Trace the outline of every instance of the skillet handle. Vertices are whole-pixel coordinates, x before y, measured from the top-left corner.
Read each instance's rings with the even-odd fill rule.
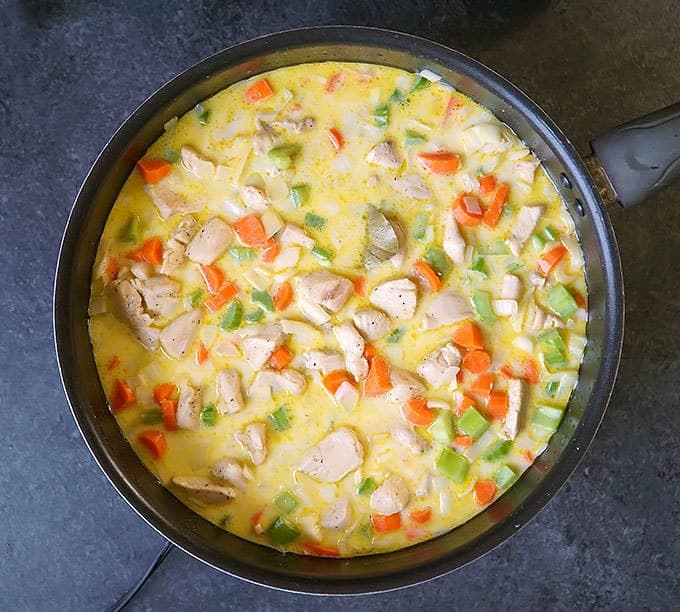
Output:
[[[590,141],[591,148],[596,159],[588,158],[586,162],[607,205],[617,201],[625,208],[636,205],[680,178],[680,101],[670,106],[616,127]]]

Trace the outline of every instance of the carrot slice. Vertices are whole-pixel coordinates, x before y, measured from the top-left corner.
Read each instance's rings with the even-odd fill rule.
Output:
[[[460,158],[454,153],[446,151],[440,151],[431,153],[425,152],[419,153],[417,156],[421,163],[434,174],[447,175],[455,173],[460,168]]]
[[[371,522],[375,531],[380,533],[384,533],[394,531],[401,527],[401,516],[399,512],[391,515],[371,515]]]
[[[162,383],[155,386],[153,392],[153,398],[154,402],[160,405],[162,401],[171,398],[175,394],[176,390],[176,386],[172,383]]]
[[[491,392],[492,387],[494,382],[494,378],[493,374],[483,374],[474,381],[471,387],[471,391],[477,395],[488,396]]]
[[[456,344],[462,347],[472,349],[484,349],[482,332],[478,325],[472,321],[468,321],[459,326],[455,331],[453,335],[453,339]]]
[[[142,250],[145,261],[154,265],[161,265],[163,262],[163,244],[160,238],[151,238],[142,244]]]
[[[354,288],[354,293],[361,296],[365,295],[366,283],[366,279],[363,275],[355,278],[353,282]]]
[[[344,145],[344,140],[342,135],[339,130],[334,127],[327,130],[327,136],[331,144],[335,150],[337,152],[341,151]]]
[[[207,347],[201,342],[197,348],[196,359],[198,365],[203,365],[207,360],[209,355]]]
[[[266,263],[270,263],[274,261],[280,252],[281,248],[278,242],[272,238],[267,240],[267,243],[263,250],[262,255],[262,260]]]
[[[212,294],[216,294],[222,286],[224,282],[224,274],[220,268],[213,264],[209,265],[202,265],[200,269],[208,290]]]
[[[146,430],[138,435],[138,441],[149,449],[153,453],[154,458],[159,459],[162,457],[165,452],[167,447],[164,435],[161,431],[153,429],[151,430]]]
[[[255,215],[247,215],[237,220],[233,223],[233,227],[240,239],[245,245],[253,247],[264,247],[268,246],[268,240],[265,229],[259,217]]]
[[[514,378],[515,376],[514,372],[510,366],[506,364],[502,366],[499,370],[499,374],[506,378]]]
[[[496,491],[496,486],[494,482],[490,480],[483,480],[477,482],[474,487],[476,500],[478,504],[485,505],[492,501]]]
[[[534,385],[539,382],[539,368],[538,364],[535,359],[531,358],[525,360],[523,364],[524,372],[524,377],[530,384]]]
[[[420,426],[426,426],[431,424],[435,419],[436,415],[435,411],[428,407],[426,398],[418,396],[410,399],[402,406],[401,411],[404,418],[412,424]]]
[[[274,306],[277,311],[282,311],[286,309],[291,304],[293,295],[293,291],[292,286],[290,282],[284,282],[278,289],[274,297]]]
[[[115,415],[136,402],[136,397],[134,392],[127,383],[117,378],[114,382],[111,403],[111,412]]]
[[[168,431],[173,431],[177,429],[177,421],[176,417],[177,405],[177,401],[170,399],[165,399],[160,402],[160,406],[162,411],[162,416],[165,427]]]
[[[457,435],[454,439],[454,444],[462,448],[467,448],[471,447],[474,443],[474,439],[472,436],[462,435]]]
[[[474,374],[481,374],[487,371],[491,364],[491,358],[488,352],[484,350],[471,350],[463,358],[462,363],[462,367]]]
[[[508,409],[508,396],[506,392],[495,391],[490,393],[487,408],[487,413],[493,418],[501,419],[506,416]]]
[[[452,205],[455,220],[462,225],[470,227],[478,225],[481,222],[483,214],[475,197],[466,194],[462,194],[457,198],[455,199]]]
[[[548,276],[554,267],[568,252],[567,248],[563,245],[559,245],[548,251],[539,258],[538,263],[538,269],[541,274],[546,277]]]
[[[161,159],[146,159],[138,161],[137,167],[144,182],[148,184],[157,183],[170,173],[172,166],[167,162]]]
[[[378,355],[377,349],[376,348],[373,344],[369,343],[365,343],[364,353],[364,357],[369,361],[374,357]]]
[[[492,228],[496,227],[503,211],[503,208],[506,201],[509,190],[508,186],[502,183],[496,190],[492,201],[484,213],[482,220],[485,225]]]
[[[336,370],[330,372],[322,378],[322,383],[327,390],[328,390],[333,396],[343,382],[347,382],[354,386],[356,386],[354,379],[344,370]]]
[[[339,551],[335,548],[325,547],[310,542],[303,544],[303,550],[306,554],[311,555],[331,557],[339,557],[340,555]]]
[[[274,91],[271,85],[267,79],[263,78],[250,85],[246,90],[245,95],[249,103],[254,103],[267,98],[273,95]]]
[[[493,191],[497,187],[497,182],[495,176],[491,174],[487,174],[479,178],[480,190],[481,195],[487,195]]]
[[[221,309],[226,304],[229,302],[238,294],[239,290],[235,284],[231,282],[227,282],[215,295],[205,300],[204,304],[210,312],[214,313]]]
[[[287,366],[292,360],[293,356],[290,350],[286,346],[281,346],[275,350],[272,354],[270,358],[270,363],[271,367],[277,370],[281,370]]]
[[[575,290],[571,290],[572,294],[579,308],[586,309],[587,305],[585,299],[581,293]]]
[[[107,263],[105,270],[105,272],[110,281],[116,280],[119,272],[120,266],[119,262],[117,258],[111,258]]]
[[[328,80],[325,89],[326,93],[333,93],[338,87],[344,79],[344,74],[341,72],[337,72],[333,74]]]
[[[380,395],[389,391],[392,387],[390,372],[390,366],[387,360],[381,357],[375,357],[371,358],[369,372],[364,385],[364,394],[369,397]]]
[[[424,524],[428,522],[431,518],[432,514],[432,509],[428,507],[418,510],[412,510],[409,514],[409,519],[413,522],[420,524]]]
[[[442,285],[441,279],[430,265],[426,262],[422,260],[418,260],[413,264],[412,271],[430,291],[437,292],[441,289]]]

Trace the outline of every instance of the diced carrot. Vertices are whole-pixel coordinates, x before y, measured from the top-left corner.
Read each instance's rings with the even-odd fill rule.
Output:
[[[480,206],[477,212],[478,202],[476,208],[473,201],[468,198],[472,198],[476,203],[476,198],[467,194],[462,194],[457,198],[455,199],[452,205],[455,220],[462,225],[470,227],[478,225],[481,221],[483,216]]]
[[[411,521],[419,524],[423,524],[427,523],[431,519],[432,513],[432,509],[428,507],[418,510],[413,510],[409,513],[409,517]]]
[[[143,262],[145,261],[144,256],[144,254],[141,248],[140,248],[133,251],[126,253],[126,258],[137,262]]]
[[[428,407],[426,398],[418,396],[410,399],[403,405],[401,409],[403,417],[412,424],[420,426],[426,426],[431,424],[435,419],[436,415],[435,411]]]
[[[528,450],[521,450],[519,454],[530,463],[533,463],[534,459],[534,457],[532,453]]]
[[[491,358],[488,352],[484,350],[471,350],[463,356],[462,367],[474,374],[481,374],[487,371],[491,364]]]
[[[333,395],[334,395],[342,383],[347,382],[353,386],[357,386],[354,380],[345,370],[337,370],[327,373],[322,379],[322,383],[327,390]]]
[[[544,276],[547,277],[556,264],[568,253],[568,249],[562,244],[551,249],[545,253],[539,258],[537,267],[539,272]]]
[[[281,250],[280,244],[275,240],[273,238],[269,238],[266,245],[263,250],[262,255],[262,260],[266,263],[272,263],[277,257]]]
[[[366,284],[366,280],[365,276],[358,276],[353,280],[354,288],[354,293],[361,296],[365,295]]]
[[[496,486],[494,482],[490,480],[481,480],[476,483],[474,488],[475,492],[475,497],[478,504],[485,505],[492,501],[496,491]]]
[[[462,435],[457,435],[454,439],[455,445],[463,448],[467,448],[471,447],[474,443],[474,439],[472,436]]]
[[[245,94],[249,103],[254,103],[267,98],[273,95],[274,91],[271,85],[267,79],[263,78],[250,85],[246,90]]]
[[[508,397],[507,393],[499,391],[490,392],[487,408],[487,414],[493,418],[501,419],[506,416],[508,409]]]
[[[245,245],[253,247],[264,247],[268,245],[266,233],[265,229],[259,217],[255,215],[247,215],[237,220],[233,223],[233,227],[240,239]]]
[[[492,201],[488,207],[484,212],[482,220],[485,225],[492,228],[496,227],[502,214],[504,205],[506,201],[509,190],[508,185],[502,184],[497,188]]]
[[[220,310],[223,306],[229,302],[238,294],[239,290],[237,286],[232,282],[228,281],[216,294],[205,300],[204,304],[210,312],[214,313]]]
[[[155,386],[153,392],[153,398],[154,402],[160,405],[162,401],[171,398],[175,394],[177,389],[174,383],[162,383]]]
[[[252,525],[256,525],[260,523],[264,510],[259,510],[261,511],[256,512],[252,515],[251,515],[249,520]]]
[[[151,429],[143,432],[138,435],[138,441],[149,449],[153,455],[155,459],[160,459],[165,452],[167,447],[164,435],[160,430]]]
[[[306,554],[311,555],[330,557],[338,557],[341,555],[337,549],[328,547],[324,547],[310,542],[308,542],[302,545],[303,550]]]
[[[449,118],[450,118],[454,111],[460,108],[461,104],[458,98],[453,94],[449,99],[444,115],[444,122],[447,122]]]
[[[453,339],[456,344],[462,347],[472,349],[484,349],[482,332],[478,325],[471,321],[467,321],[459,326],[454,332]]]
[[[437,152],[422,152],[416,155],[421,163],[434,174],[447,175],[455,173],[460,168],[460,158],[454,153],[447,151],[439,151]]]
[[[327,130],[327,135],[328,139],[336,152],[341,151],[344,145],[344,140],[342,135],[337,128],[333,127]]]
[[[202,343],[200,343],[197,349],[196,356],[196,360],[198,365],[202,365],[208,360],[209,354],[207,347]]]
[[[177,402],[172,399],[165,399],[160,402],[160,406],[162,411],[162,416],[165,427],[168,431],[173,431],[177,429],[176,410],[177,412]]]
[[[224,273],[219,267],[214,264],[209,265],[202,265],[200,269],[204,280],[209,292],[212,294],[216,294],[220,289],[224,282]]]
[[[285,282],[281,285],[280,285],[274,297],[274,306],[277,311],[284,311],[291,304],[293,295],[293,291],[292,286],[290,282]]]
[[[401,527],[401,516],[399,512],[391,515],[371,515],[371,522],[375,531],[379,533],[384,533],[394,531]]]
[[[473,383],[471,387],[471,391],[475,394],[484,396],[488,396],[491,392],[492,387],[494,382],[494,374],[481,374]]]
[[[499,374],[506,378],[514,378],[515,376],[514,372],[510,366],[506,364],[502,366],[499,370]]]
[[[463,393],[461,399],[455,410],[456,414],[459,416],[463,414],[467,409],[476,405],[476,401]]]
[[[413,264],[412,271],[430,291],[437,292],[441,289],[442,285],[441,279],[430,265],[426,262],[422,260],[418,260]]]
[[[575,290],[571,290],[571,292],[579,308],[586,309],[587,305],[586,301],[582,294],[579,292]]]
[[[108,260],[105,270],[105,272],[110,282],[111,281],[116,280],[119,272],[120,266],[118,258],[112,258]]]
[[[341,72],[337,72],[333,74],[328,80],[325,89],[326,93],[333,93],[338,87],[344,79],[344,74]]]
[[[107,371],[111,371],[115,369],[119,366],[121,362],[120,358],[116,355],[111,358],[106,367]]]
[[[145,183],[150,184],[157,183],[170,173],[172,166],[167,162],[161,159],[146,159],[138,161],[137,167]]]
[[[376,347],[373,344],[369,343],[365,343],[364,353],[364,357],[369,361],[378,354]]]
[[[479,178],[480,189],[481,195],[487,195],[493,191],[496,187],[497,183],[495,176],[491,174],[487,174]]]
[[[111,412],[115,415],[136,402],[136,397],[134,392],[126,382],[119,379],[114,380],[111,403]]]
[[[460,369],[459,370],[456,375],[456,380],[459,385],[462,383],[465,377],[465,375],[464,370]]]
[[[281,370],[287,366],[292,360],[293,356],[290,350],[286,346],[281,346],[276,349],[272,354],[270,358],[270,363],[271,367],[277,370]]]
[[[370,397],[380,395],[390,390],[392,386],[390,371],[390,366],[387,360],[381,357],[375,356],[370,361],[369,372],[364,385],[364,394]]]
[[[143,252],[145,261],[153,265],[161,265],[163,262],[163,244],[160,238],[151,238],[144,242],[142,246],[142,252]]]
[[[539,380],[539,368],[538,364],[535,359],[529,358],[524,361],[523,365],[524,373],[524,377],[529,383],[533,385],[538,384]]]

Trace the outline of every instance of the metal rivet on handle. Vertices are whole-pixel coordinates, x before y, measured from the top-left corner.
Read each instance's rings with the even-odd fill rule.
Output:
[[[561,172],[560,178],[563,185],[571,190],[572,186],[571,182],[569,179],[566,174],[562,173]]]
[[[580,199],[576,198],[574,201],[574,208],[578,215],[584,218],[585,214],[585,213],[583,205]]]

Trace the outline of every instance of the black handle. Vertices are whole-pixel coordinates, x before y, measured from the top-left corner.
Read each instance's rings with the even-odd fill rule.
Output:
[[[680,178],[680,101],[668,107],[616,127],[591,141],[591,147],[616,194],[616,198],[623,207],[629,207],[637,204]]]

